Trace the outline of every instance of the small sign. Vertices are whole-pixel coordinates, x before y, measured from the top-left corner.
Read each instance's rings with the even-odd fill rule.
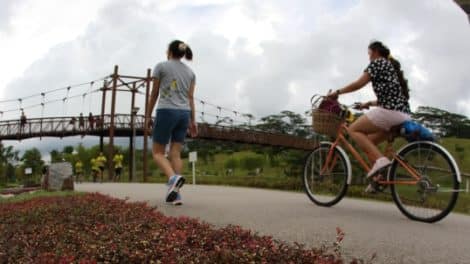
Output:
[[[25,174],[28,175],[32,174],[32,168],[25,168]]]
[[[195,150],[194,152],[190,152],[189,155],[189,162],[196,162],[197,160],[197,153]]]

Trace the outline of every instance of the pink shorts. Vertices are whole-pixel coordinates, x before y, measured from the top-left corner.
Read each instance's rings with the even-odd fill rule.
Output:
[[[410,119],[410,117],[408,114],[398,111],[391,110],[385,109],[381,107],[376,107],[365,114],[368,119],[375,125],[380,128],[384,129],[385,131],[389,131],[391,127],[399,125],[406,121]]]

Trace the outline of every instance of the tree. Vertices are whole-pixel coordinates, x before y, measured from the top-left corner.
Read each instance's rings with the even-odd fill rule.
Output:
[[[15,166],[11,165],[19,160],[18,155],[18,151],[14,151],[12,146],[4,147],[2,143],[0,143],[0,184],[6,184],[8,180],[14,177],[14,167]],[[13,166],[13,171],[12,169]]]
[[[64,147],[62,152],[68,154],[72,154],[74,150],[74,147],[72,146],[66,146]]]
[[[42,167],[44,166],[44,162],[42,159],[41,153],[40,152],[37,148],[33,148],[33,149],[26,150],[21,159],[23,162],[23,168],[32,168],[32,173],[35,175],[39,175],[42,171]]]
[[[55,150],[53,150],[50,152],[51,162],[58,162],[62,161],[62,155],[59,151]]]
[[[440,109],[427,106],[420,106],[415,113],[412,114],[413,119],[417,121],[437,134],[446,137],[453,137],[470,138],[470,120],[466,116],[450,112]]]

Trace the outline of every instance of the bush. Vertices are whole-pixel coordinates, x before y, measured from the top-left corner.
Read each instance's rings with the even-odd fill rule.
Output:
[[[231,157],[226,160],[224,164],[224,168],[229,169],[235,169],[239,166],[239,162],[240,163],[238,159]]]
[[[257,168],[261,168],[263,167],[265,162],[265,158],[262,156],[258,154],[251,154],[244,157],[240,160],[240,162],[243,168],[249,171],[255,170]]]
[[[174,218],[165,216],[143,203],[132,203],[107,197],[99,194],[89,194],[78,196],[36,198],[28,201],[0,204],[0,259],[1,263],[148,263],[152,260],[156,263],[327,263],[344,263],[338,247],[345,234],[338,228],[335,246],[307,249],[297,244],[292,245],[277,241],[268,236],[259,236],[237,226],[230,226],[220,229],[216,229],[210,225],[185,217]],[[353,263],[359,263],[353,259]]]

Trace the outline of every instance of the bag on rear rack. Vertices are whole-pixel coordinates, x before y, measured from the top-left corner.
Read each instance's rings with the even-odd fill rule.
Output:
[[[416,122],[409,120],[403,123],[401,127],[400,133],[408,142],[419,141],[435,141],[435,137],[431,131],[420,124]]]

